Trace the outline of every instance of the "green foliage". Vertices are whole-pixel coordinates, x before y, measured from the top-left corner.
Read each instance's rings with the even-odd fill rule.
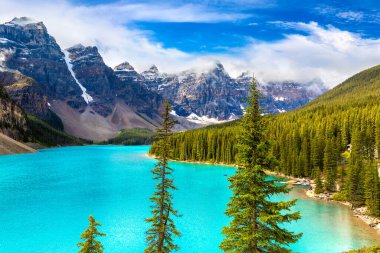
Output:
[[[301,234],[295,234],[286,230],[280,225],[300,219],[300,215],[298,212],[294,213],[290,212],[291,207],[295,204],[295,200],[287,202],[282,201],[273,203],[270,199],[271,196],[282,193],[287,193],[289,190],[286,185],[276,185],[274,180],[268,180],[264,170],[270,169],[273,163],[268,156],[269,145],[266,134],[267,124],[262,118],[258,100],[259,95],[256,89],[256,84],[253,82],[246,112],[241,121],[241,130],[238,136],[238,150],[236,163],[238,164],[236,174],[229,178],[233,194],[227,208],[226,213],[232,219],[229,226],[224,227],[222,232],[225,237],[219,248],[226,252],[291,252],[286,246],[297,241]]]
[[[82,233],[80,237],[83,241],[78,243],[77,246],[80,248],[79,253],[103,253],[104,248],[101,242],[97,240],[97,237],[103,236],[107,235],[98,231],[97,227],[102,225],[99,222],[95,221],[95,219],[91,214],[88,219],[89,221],[89,225],[86,230]]]
[[[380,245],[376,245],[378,246],[366,247],[356,250],[351,250],[345,253],[380,253]]]
[[[372,163],[367,163],[365,166],[365,179],[364,184],[365,194],[364,192],[365,203],[368,209],[369,213],[376,216],[380,216],[380,187],[379,176],[376,164]]]
[[[120,132],[117,136],[107,141],[108,144],[130,145],[147,145],[152,144],[154,132],[148,129],[132,128],[134,129],[125,129]]]
[[[320,194],[320,193],[324,192],[324,187],[321,177],[321,173],[319,169],[320,168],[316,168],[314,173],[315,177],[314,176],[315,187],[314,191],[316,194]]]
[[[325,189],[328,191],[335,191],[336,187],[335,188],[337,170],[336,151],[334,148],[335,142],[336,141],[332,138],[327,138],[326,144],[324,152],[323,162],[324,166],[325,182]]]
[[[332,199],[336,200],[337,201],[347,201],[347,200],[346,196],[342,193],[338,192],[339,193],[335,193],[332,195]]]
[[[180,232],[176,228],[175,224],[171,216],[178,216],[178,212],[173,207],[172,196],[171,191],[176,189],[173,182],[172,175],[172,168],[169,167],[168,162],[171,147],[168,138],[171,134],[171,130],[174,125],[174,121],[170,119],[170,113],[171,109],[169,104],[166,100],[165,105],[165,110],[162,115],[163,117],[162,128],[157,128],[157,135],[156,133],[158,151],[157,156],[158,162],[152,171],[153,179],[158,181],[153,196],[149,199],[152,203],[152,217],[146,219],[146,222],[150,223],[151,227],[147,231],[147,247],[144,252],[147,253],[165,253],[177,250],[180,248],[174,243],[174,237],[179,236]]]
[[[46,122],[32,115],[27,115],[27,123],[29,131],[30,138],[34,141],[44,146],[50,147],[60,145],[82,145],[86,143],[91,143],[88,141],[71,136],[53,127]]]
[[[340,190],[354,206],[364,205],[367,201],[365,196],[368,189],[365,183],[366,173],[365,164],[373,161],[375,150],[380,150],[380,65],[357,74],[307,105],[294,111],[276,115],[268,115],[264,117],[268,123],[269,129],[267,136],[271,144],[270,154],[279,160],[280,165],[274,169],[282,174],[298,177],[313,177],[312,173],[317,168],[322,169],[323,181],[327,182],[325,188],[330,191]],[[170,137],[170,141],[173,152],[171,158],[178,160],[201,161],[230,164],[236,164],[237,146],[237,135],[242,131],[237,121],[226,125],[183,132]],[[352,144],[351,155],[342,158],[341,153],[348,154],[348,144]],[[154,143],[150,152],[154,154],[158,151]]]
[[[237,133],[236,128],[230,124],[208,127],[196,130],[192,130],[176,134],[169,139],[170,144],[173,149],[171,154],[171,158],[176,160],[191,161],[207,161],[217,163],[222,163],[231,164],[235,163],[236,148],[235,145],[236,137]],[[156,154],[159,150],[155,142],[153,144],[150,151],[151,154]]]

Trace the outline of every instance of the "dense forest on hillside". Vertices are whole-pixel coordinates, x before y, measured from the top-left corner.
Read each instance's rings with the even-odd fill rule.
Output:
[[[285,174],[297,177],[313,177],[317,181],[321,181],[317,191],[340,191],[339,199],[349,201],[356,206],[366,204],[370,212],[375,215],[380,215],[380,189],[376,162],[377,152],[380,148],[380,66],[376,66],[355,75],[306,106],[294,111],[274,116],[270,115],[266,117],[270,128],[268,137],[272,144],[271,154],[278,159],[279,164],[276,170]],[[171,137],[171,141],[173,149],[172,158],[177,160],[194,161],[203,161],[230,164],[235,164],[236,146],[236,137],[239,133],[239,125],[235,123],[210,127],[179,133]],[[155,145],[152,144],[151,153],[156,153]]]
[[[56,128],[52,126],[48,123],[40,119],[35,116],[29,114],[27,117],[28,137],[29,141],[38,143],[43,146],[49,147],[60,146],[75,145],[92,144],[92,142],[87,140],[81,139],[67,134],[60,129]]]
[[[104,144],[125,145],[148,145],[152,143],[153,141],[154,132],[152,130],[146,129],[135,128],[131,129],[125,129],[121,130],[119,134],[105,142],[104,143]]]

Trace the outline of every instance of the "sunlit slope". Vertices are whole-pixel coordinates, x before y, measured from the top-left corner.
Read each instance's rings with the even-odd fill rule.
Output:
[[[376,101],[380,96],[380,65],[370,68],[359,73],[349,78],[345,81],[329,91],[317,98],[303,107],[298,110],[302,111],[306,109],[314,108],[320,106],[328,106],[341,105],[346,106],[369,105],[376,103],[376,104],[380,101]]]

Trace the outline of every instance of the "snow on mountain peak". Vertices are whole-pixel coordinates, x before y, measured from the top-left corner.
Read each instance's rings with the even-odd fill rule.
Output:
[[[158,73],[159,72],[157,66],[156,65],[152,65],[149,69],[148,71],[151,72]]]
[[[6,24],[12,24],[22,26],[26,26],[26,25],[42,23],[42,22],[39,21],[29,17],[22,17],[18,18],[16,17]]]
[[[124,62],[114,67],[114,70],[117,71],[135,71],[134,67],[128,62]]]
[[[80,44],[77,44],[71,47],[66,49],[68,51],[72,50],[73,49],[84,49],[85,47],[85,46],[79,43]]]
[[[215,66],[216,69],[224,70],[224,66],[223,65],[220,61],[216,61]]]
[[[253,77],[253,73],[252,75],[249,71],[245,71],[241,73],[242,74],[238,76],[237,79],[254,78]]]

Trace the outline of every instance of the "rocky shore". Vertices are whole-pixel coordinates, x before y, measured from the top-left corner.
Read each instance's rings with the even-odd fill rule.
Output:
[[[310,198],[317,199],[325,201],[332,201],[350,207],[355,217],[359,218],[363,221],[370,227],[375,229],[380,232],[380,218],[378,218],[368,214],[367,208],[365,207],[354,208],[350,202],[344,201],[340,201],[333,198],[334,193],[330,192],[325,192],[318,194],[315,193],[315,186],[314,181],[308,178],[298,178],[284,175],[284,174],[271,171],[266,171],[267,174],[287,179],[290,180],[282,182],[291,185],[298,185],[309,186],[306,190],[306,196]]]
[[[329,192],[325,192],[318,194],[315,193],[315,186],[314,182],[310,179],[310,188],[306,191],[306,195],[311,198],[318,199],[326,201],[333,201],[340,204],[345,205],[350,207],[355,217],[359,218],[360,219],[365,222],[368,226],[375,229],[380,232],[380,219],[376,217],[369,215],[366,207],[362,207],[354,208],[351,203],[350,203],[346,201],[339,201],[334,199],[333,196],[334,193]]]
[[[355,217],[359,218],[366,223],[370,227],[375,229],[380,232],[380,218],[375,217],[368,214],[366,207],[362,207],[356,208],[352,207],[352,204],[346,201],[339,201],[333,198],[334,193],[330,192],[325,192],[318,194],[315,193],[315,185],[313,180],[308,178],[299,178],[285,175],[281,173],[272,171],[265,171],[266,174],[281,178],[288,179],[280,183],[285,183],[291,185],[298,185],[307,186],[307,189],[305,190],[306,196],[310,198],[317,199],[325,201],[331,201],[350,207]],[[202,164],[208,164],[226,166],[232,166],[236,167],[236,165],[223,164],[219,164],[207,162],[178,161],[175,162],[195,163]],[[151,158],[154,158],[154,156],[149,154],[145,155]]]

